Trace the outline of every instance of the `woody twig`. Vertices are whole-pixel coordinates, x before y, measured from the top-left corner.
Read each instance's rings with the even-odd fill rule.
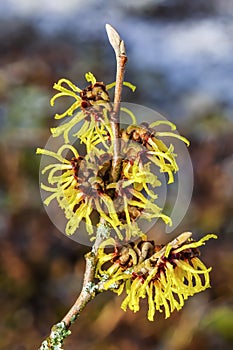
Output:
[[[115,52],[116,58],[116,82],[114,98],[114,102],[113,111],[111,115],[111,119],[110,121],[113,133],[113,152],[112,175],[112,181],[115,182],[119,179],[120,170],[121,166],[120,149],[119,135],[120,127],[120,122],[119,118],[122,89],[124,77],[125,67],[127,60],[124,41],[120,37],[116,30],[110,25],[106,23],[106,29],[109,41]]]

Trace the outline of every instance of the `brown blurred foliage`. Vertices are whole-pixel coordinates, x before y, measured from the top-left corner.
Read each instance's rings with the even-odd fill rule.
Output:
[[[62,76],[73,77],[77,80],[88,70],[95,71],[98,62],[98,74],[108,78],[112,73],[104,65],[104,58],[96,47],[88,47],[81,53],[73,42],[61,37],[48,38],[39,35],[35,28],[24,23],[8,23],[14,28],[4,28],[7,36],[0,46],[0,111],[1,125],[0,156],[1,162],[0,181],[1,185],[0,194],[0,240],[1,244],[0,265],[0,308],[1,312],[0,337],[0,350],[27,350],[36,349],[53,324],[59,321],[74,301],[80,289],[84,267],[83,254],[89,249],[67,238],[58,231],[49,220],[43,208],[40,198],[38,177],[39,157],[35,155],[35,147],[44,145],[48,136],[48,128],[52,123],[51,115],[55,112],[49,109],[49,99],[53,82]],[[219,234],[218,241],[210,242],[202,249],[204,262],[214,268],[211,273],[212,289],[190,299],[182,311],[174,314],[167,321],[159,314],[154,324],[146,320],[147,305],[142,304],[140,313],[123,312],[120,308],[121,299],[109,293],[98,296],[84,311],[81,317],[72,327],[72,335],[67,341],[65,349],[112,350],[141,350],[163,349],[168,350],[221,349],[230,350],[233,339],[233,315],[232,302],[233,282],[232,273],[233,269],[232,244],[233,181],[232,176],[233,127],[229,120],[225,119],[219,109],[211,111],[180,125],[181,130],[191,141],[190,153],[193,161],[195,183],[192,204],[179,230],[190,230],[199,236],[211,232]]]

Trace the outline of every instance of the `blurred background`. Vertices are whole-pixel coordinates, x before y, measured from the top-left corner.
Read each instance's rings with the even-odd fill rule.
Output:
[[[49,127],[54,124],[52,117],[56,111],[49,106],[49,100],[53,94],[52,84],[62,77],[67,77],[80,86],[85,87],[84,73],[92,71],[99,80],[108,83],[115,79],[115,58],[107,39],[104,26],[107,21],[116,27],[125,41],[129,60],[125,79],[138,86],[135,94],[124,91],[123,100],[138,103],[153,108],[177,124],[179,132],[191,140],[190,152],[194,170],[194,190],[191,205],[177,232],[190,229],[197,239],[207,233],[217,233],[219,238],[202,248],[202,258],[207,266],[214,266],[211,274],[212,288],[188,300],[182,311],[174,313],[167,321],[159,314],[153,324],[146,320],[147,306],[145,302],[137,314],[130,312],[124,313],[120,308],[121,299],[109,293],[98,296],[85,310],[80,318],[72,327],[72,334],[67,341],[64,349],[97,350],[153,350],[232,349],[233,339],[233,258],[232,254],[233,210],[233,113],[233,0],[198,0],[194,1],[176,0],[108,0],[74,0],[58,1],[0,0],[0,152],[1,158],[0,181],[0,253],[0,350],[36,350],[52,325],[61,319],[73,303],[81,287],[84,266],[83,257],[88,248],[68,239],[55,228],[47,216],[41,202],[39,187],[39,167],[40,157],[35,155],[35,148],[44,146],[49,136]]]

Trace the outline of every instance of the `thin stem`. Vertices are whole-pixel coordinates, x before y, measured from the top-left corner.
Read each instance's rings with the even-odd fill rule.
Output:
[[[113,111],[111,114],[111,118],[110,123],[112,128],[113,134],[113,152],[112,177],[112,181],[117,182],[119,178],[121,167],[120,149],[119,130],[120,122],[119,117],[122,89],[124,77],[125,67],[127,60],[125,49],[124,41],[120,37],[116,30],[110,25],[106,23],[106,29],[109,40],[115,52],[117,65],[116,70],[116,83],[114,97],[114,102]]]
[[[88,252],[85,257],[86,261],[86,271],[85,269],[83,284],[81,292],[79,296],[73,305],[65,316],[62,321],[54,325],[51,329],[51,333],[42,343],[39,350],[62,350],[63,348],[64,341],[71,333],[69,329],[72,323],[75,321],[87,304],[87,303],[91,301],[99,291],[94,282],[95,269],[96,261],[96,255],[92,252]]]
[[[99,285],[95,283],[95,271],[96,267],[97,253],[99,245],[103,239],[106,239],[109,235],[110,227],[103,222],[101,222],[98,226],[96,234],[96,242],[93,247],[91,251],[85,255],[86,265],[83,282],[82,289],[78,297],[73,305],[68,312],[63,318],[61,322],[58,323],[52,327],[51,332],[47,339],[43,342],[39,350],[55,350],[61,349],[64,341],[66,337],[70,335],[69,329],[71,325],[78,317],[87,304],[99,293],[104,291]]]
[[[68,312],[61,321],[65,323],[65,324],[67,328],[73,323],[80,314],[84,308],[87,304],[89,302],[95,297],[96,293],[94,286],[94,279],[95,271],[96,257],[94,253],[92,252],[88,252],[85,257],[86,263],[86,269],[84,275],[83,285],[80,294],[75,302]]]
[[[62,321],[53,326],[50,334],[46,340],[42,342],[42,344],[39,350],[55,350],[62,349],[62,346],[66,337],[70,335],[69,329],[71,325],[77,318],[88,303],[99,293],[103,291],[101,284],[95,284],[95,273],[98,248],[103,239],[107,238],[109,236],[110,230],[109,226],[103,221],[101,221],[98,226],[96,235],[96,239],[91,252],[85,254],[86,266],[82,288],[80,294],[73,305],[68,312],[63,318]],[[112,181],[116,182],[119,178],[121,166],[120,152],[119,131],[119,116],[122,88],[124,76],[125,66],[127,59],[125,52],[125,47],[123,41],[113,27],[108,24],[107,23],[106,28],[109,40],[115,51],[117,64],[116,77],[116,84],[114,98],[114,104],[113,111],[111,114],[111,122],[114,138],[113,137],[114,153],[112,171]]]

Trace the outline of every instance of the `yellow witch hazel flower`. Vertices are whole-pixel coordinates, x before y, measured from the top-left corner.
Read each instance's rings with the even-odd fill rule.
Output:
[[[90,216],[94,209],[118,232],[117,226],[120,222],[116,214],[110,197],[105,194],[102,189],[103,184],[101,179],[98,175],[107,171],[108,167],[108,159],[104,159],[100,155],[99,162],[104,161],[102,164],[99,164],[97,172],[92,153],[84,159],[78,152],[74,146],[66,144],[60,147],[58,151],[54,152],[48,150],[37,148],[37,154],[42,154],[56,159],[59,163],[52,163],[46,166],[42,171],[43,175],[48,173],[48,183],[52,186],[48,186],[42,183],[41,189],[51,193],[44,202],[48,206],[52,200],[56,199],[59,205],[64,211],[65,215],[68,220],[65,231],[69,235],[73,234],[79,226],[80,222],[85,218],[87,233],[93,234],[93,225]],[[65,151],[70,151],[71,155],[68,157],[64,155]],[[109,215],[103,211],[106,205]]]
[[[125,290],[127,295],[121,306],[124,311],[128,308],[136,313],[140,309],[140,299],[148,298],[148,319],[153,322],[155,313],[157,311],[165,313],[165,318],[168,318],[174,310],[179,310],[183,307],[185,299],[210,287],[209,273],[212,269],[206,267],[199,257],[199,252],[198,247],[204,245],[206,241],[212,238],[216,239],[217,235],[211,234],[207,235],[198,241],[192,240],[190,232],[185,232],[172,241],[165,245],[156,245],[154,241],[143,240],[120,247],[114,247],[112,252],[106,252],[104,247],[114,243],[112,239],[103,242],[98,252],[98,260],[96,276],[100,281],[104,280],[102,289],[107,290],[111,290],[119,295]]]
[[[91,84],[82,90],[67,79],[62,78],[58,82],[54,84],[53,88],[59,92],[51,98],[50,102],[53,107],[56,100],[61,97],[72,97],[74,100],[73,104],[61,114],[56,114],[54,119],[60,119],[72,116],[72,119],[55,128],[51,128],[52,135],[55,137],[63,135],[65,142],[69,144],[69,136],[72,132],[72,128],[82,121],[83,123],[78,132],[72,134],[87,145],[87,151],[90,151],[95,144],[101,143],[105,145],[107,140],[112,136],[112,131],[110,125],[110,121],[109,114],[112,110],[112,106],[110,102],[108,91],[114,87],[116,83],[113,83],[106,85],[102,82],[97,82],[95,76],[89,71],[85,76],[86,80]],[[124,85],[128,87],[133,91],[137,88],[129,82],[124,82]]]
[[[138,126],[136,125],[130,125],[127,129],[123,130],[121,137],[125,142],[132,141],[144,146],[144,152],[137,152],[140,158],[140,162],[144,164],[149,161],[156,165],[162,173],[167,173],[169,178],[168,180],[168,184],[174,182],[174,178],[173,174],[179,170],[178,166],[176,162],[176,155],[174,152],[174,146],[171,144],[168,148],[165,143],[160,139],[168,136],[176,138],[184,142],[189,146],[189,142],[186,138],[175,133],[170,131],[163,131],[157,132],[154,128],[164,124],[166,124],[170,127],[172,131],[176,131],[176,126],[172,122],[164,120],[160,120],[150,124],[145,123],[145,122]],[[135,143],[133,146],[135,147]]]

